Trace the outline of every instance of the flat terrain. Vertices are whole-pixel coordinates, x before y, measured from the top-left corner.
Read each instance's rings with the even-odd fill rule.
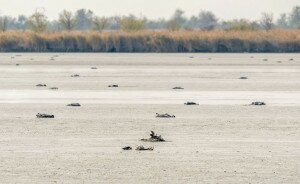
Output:
[[[221,183],[299,183],[300,179],[300,54],[61,54],[42,54],[0,53],[0,183]],[[163,143],[145,143],[138,140],[142,138],[148,138],[151,129],[160,134],[168,141]],[[130,146],[134,148],[139,145],[153,146],[155,151],[123,151],[121,147]],[[177,116],[173,119],[155,119],[155,113],[167,113]],[[55,115],[55,119],[36,119],[36,113],[47,113]],[[252,101],[265,101],[267,106],[249,106]],[[188,106],[182,105],[188,101],[198,102],[200,106]],[[82,107],[69,107],[65,105],[76,102],[81,103]],[[112,84],[118,84],[120,88],[107,88]],[[184,90],[173,90],[174,86],[182,86]],[[35,87],[40,84],[47,84],[47,87]],[[51,90],[50,87],[57,87],[59,90]],[[78,73],[80,77],[69,77]],[[246,76],[246,80],[238,79]]]

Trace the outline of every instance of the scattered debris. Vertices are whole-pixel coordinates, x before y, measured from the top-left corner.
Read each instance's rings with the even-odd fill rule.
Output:
[[[289,60],[289,61],[293,61],[295,59],[292,58],[290,59]]]
[[[116,85],[109,85],[108,87],[112,88],[116,88],[120,86]]]
[[[266,105],[266,103],[264,102],[252,102],[252,104],[250,105],[261,106]]]
[[[277,63],[282,63],[282,61],[277,61]]]
[[[17,66],[19,66],[18,62],[16,65]]]
[[[72,104],[68,104],[67,106],[78,107],[82,106],[78,103],[70,103]]]
[[[248,79],[248,77],[241,77],[238,79]]]
[[[21,55],[14,55],[17,57],[23,56]]]
[[[175,87],[172,89],[183,89],[185,88],[179,87]]]
[[[71,77],[79,77],[79,74],[73,74],[75,75],[71,75]]]
[[[208,58],[208,60],[211,60],[213,58]]]
[[[268,59],[263,59],[263,61],[268,61]]]
[[[49,59],[52,61],[56,60],[52,57],[52,58]]]
[[[32,58],[30,58],[30,60],[35,60]]]
[[[58,90],[58,88],[56,87],[52,87],[48,89],[54,90]]]
[[[54,115],[45,114],[41,114],[39,113],[35,116],[38,118],[54,118]]]
[[[46,87],[48,85],[44,84],[38,84],[35,86],[40,87]]]
[[[151,131],[150,137],[151,135],[151,137],[147,139],[141,139],[141,141],[148,142],[165,142],[165,140],[160,136],[162,135],[157,135],[153,132],[155,131]]]
[[[124,150],[132,150],[132,147],[128,146],[121,148]]]
[[[200,105],[194,102],[187,102],[183,104],[186,105]]]
[[[156,113],[156,118],[175,118],[175,115],[169,115],[168,113],[162,114],[160,114]]]
[[[91,69],[97,69],[97,67],[91,67]]]
[[[153,151],[154,149],[154,147],[145,148],[145,147],[141,145],[141,146],[136,147],[136,150],[141,151],[148,151],[146,150],[150,151]]]
[[[194,58],[194,56],[190,56],[189,58]]]

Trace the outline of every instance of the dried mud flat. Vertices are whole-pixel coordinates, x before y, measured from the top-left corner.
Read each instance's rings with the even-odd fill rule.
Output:
[[[299,183],[300,177],[300,54],[60,54],[44,54],[0,53],[0,183],[273,183]],[[163,136],[166,142],[141,142],[140,139],[148,137],[151,130]],[[125,146],[139,146],[154,147],[154,151],[121,150]],[[46,113],[55,115],[54,119],[36,119],[36,113]],[[156,113],[169,113],[177,118],[156,118]],[[249,106],[254,101],[263,101],[267,106]],[[200,104],[195,106],[184,105],[188,100]],[[69,107],[69,103],[80,103],[80,107]],[[108,85],[118,85],[118,88],[109,88]],[[37,88],[36,84],[47,84]],[[185,89],[173,90],[177,86]],[[69,77],[77,73],[79,77]]]

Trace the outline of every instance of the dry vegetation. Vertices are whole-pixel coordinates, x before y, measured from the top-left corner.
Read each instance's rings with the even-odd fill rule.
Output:
[[[300,52],[300,30],[278,30],[262,31],[263,30],[255,31],[177,31],[173,32],[165,31],[150,31],[126,32],[64,32],[48,32],[44,33],[22,32],[6,32],[0,33],[0,51],[3,52]]]

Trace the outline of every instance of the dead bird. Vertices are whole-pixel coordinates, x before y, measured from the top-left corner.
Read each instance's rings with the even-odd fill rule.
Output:
[[[263,59],[263,61],[268,61],[268,59]]]
[[[289,61],[293,61],[295,59],[292,58],[290,59],[289,60]]]
[[[155,131],[151,131],[150,138],[146,139],[141,139],[141,141],[148,142],[165,142],[165,140],[160,136],[162,135],[157,135],[153,132]]]
[[[79,77],[79,74],[73,74],[75,75],[71,75],[71,77]]]
[[[185,89],[179,86],[175,87],[171,89]]]
[[[266,103],[264,102],[252,102],[251,105],[260,106],[266,105]]]
[[[38,118],[54,118],[54,115],[45,114],[41,114],[39,113],[35,116]]]
[[[122,149],[127,151],[128,150],[132,150],[132,147],[128,146],[124,147]]]
[[[194,102],[187,102],[183,104],[186,105],[200,105]]]
[[[238,79],[248,79],[248,77],[241,77]]]
[[[35,86],[40,87],[46,87],[48,85],[44,84],[38,84]]]
[[[107,87],[112,88],[116,88],[120,86],[116,85],[110,85]]]
[[[91,69],[95,69],[94,70],[98,68],[96,67],[91,67]]]
[[[160,114],[156,113],[156,118],[175,118],[175,115],[171,115],[167,113],[163,114]]]
[[[154,149],[154,147],[145,148],[145,147],[141,145],[142,146],[137,146],[135,150],[140,151],[153,151]]]
[[[72,104],[68,104],[67,106],[78,107],[80,107],[82,105],[78,103],[70,103]]]
[[[17,66],[19,66],[18,62],[16,65]]]
[[[58,90],[58,88],[56,87],[52,87],[48,89],[54,90]]]

